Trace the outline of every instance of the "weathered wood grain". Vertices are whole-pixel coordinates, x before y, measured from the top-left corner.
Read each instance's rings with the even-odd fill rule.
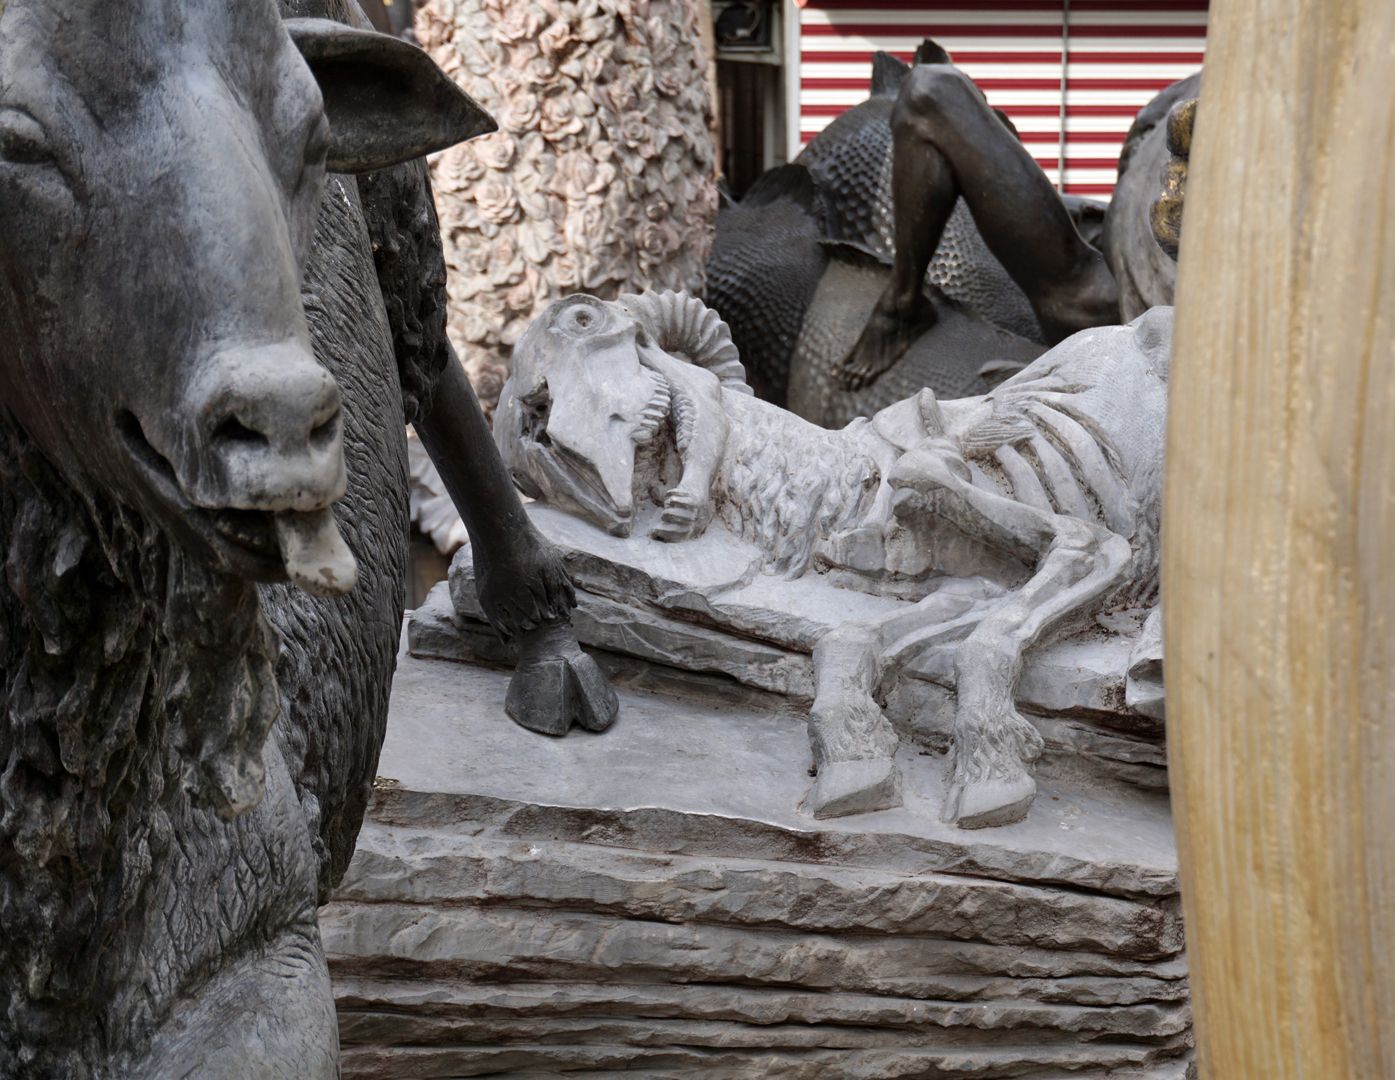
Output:
[[[1164,562],[1170,752],[1203,1075],[1227,1080],[1395,1077],[1395,557],[1395,71],[1395,7],[1386,0],[1219,0],[1213,3],[1206,76],[1188,180],[1170,416]]]

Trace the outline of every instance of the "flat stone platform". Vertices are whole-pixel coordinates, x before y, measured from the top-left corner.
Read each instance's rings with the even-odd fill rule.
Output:
[[[321,919],[340,1009],[344,1077],[607,1076],[735,1078],[938,1077],[1184,1077],[1192,1043],[1172,835],[1165,796],[1123,785],[1110,789],[1047,776],[1029,820],[1011,827],[967,833],[938,822],[944,759],[915,749],[902,752],[905,807],[853,818],[817,821],[798,811],[811,763],[801,712],[784,698],[657,666],[615,665],[622,714],[611,732],[552,740],[518,729],[503,713],[507,672],[402,655],[374,800],[348,877]]]

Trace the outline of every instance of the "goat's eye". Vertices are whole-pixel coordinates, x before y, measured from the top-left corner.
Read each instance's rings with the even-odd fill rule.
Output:
[[[0,108],[0,161],[23,165],[48,163],[55,158],[43,127],[33,117],[19,110]]]
[[[561,312],[557,319],[556,325],[559,330],[571,336],[585,336],[600,330],[605,322],[604,310],[590,303],[574,303]]]

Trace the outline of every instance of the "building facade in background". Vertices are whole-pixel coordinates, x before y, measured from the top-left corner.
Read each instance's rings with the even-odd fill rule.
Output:
[[[785,39],[787,155],[792,156],[839,113],[867,97],[872,52],[883,49],[908,62],[922,38],[933,37],[1013,121],[1027,146],[1051,179],[1069,193],[1107,199],[1112,192],[1120,148],[1136,112],[1161,89],[1201,68],[1205,49],[1208,0],[960,0],[784,0],[791,27]]]

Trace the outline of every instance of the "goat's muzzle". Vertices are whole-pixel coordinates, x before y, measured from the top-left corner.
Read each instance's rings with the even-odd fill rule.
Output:
[[[238,576],[264,581],[287,580],[315,594],[343,594],[353,587],[357,574],[355,562],[338,529],[330,507],[346,490],[341,393],[333,378],[300,342],[290,340],[272,345],[221,350],[207,357],[184,394],[174,424],[162,417],[149,424],[131,414],[125,425],[127,442],[165,508],[212,547],[216,562]]]

